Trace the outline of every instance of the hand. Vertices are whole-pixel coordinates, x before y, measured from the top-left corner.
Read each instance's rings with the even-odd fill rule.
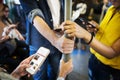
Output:
[[[92,20],[92,21],[89,22],[90,25],[85,26],[87,27],[87,31],[91,33],[92,32],[96,33],[97,32],[99,28],[99,24]]]
[[[57,38],[54,43],[54,45],[57,49],[63,53],[67,54],[72,52],[74,48],[74,37],[66,38],[66,34],[64,34],[64,26],[63,25],[65,24],[62,24],[58,27],[61,29],[61,33],[63,33],[59,36],[57,36]]]
[[[27,58],[22,61],[19,65],[11,74],[13,77],[18,78],[19,78],[26,75],[27,74],[29,73],[26,72],[26,68],[30,67],[29,62],[30,64],[31,58],[32,60],[33,56],[31,56]],[[29,75],[28,74],[28,76],[29,76]]]
[[[17,27],[17,25],[16,24],[12,24],[10,25],[9,26],[9,30],[10,30]]]
[[[69,37],[75,37],[80,38],[84,38],[87,31],[84,29],[79,25],[74,22],[70,21],[66,21],[62,24],[64,24],[64,28],[66,35],[67,33]]]
[[[15,37],[19,40],[23,40],[24,41],[25,40],[21,33],[16,29],[14,29],[14,33],[18,36]]]
[[[75,37],[84,39],[87,44],[91,38],[91,34],[86,30],[84,29],[79,25],[74,22],[70,21],[65,21],[64,24],[64,28],[66,35],[67,33],[69,37],[74,37],[75,35]]]
[[[72,53],[72,52],[74,48],[74,39],[70,39],[65,37],[65,35],[62,36],[55,41],[55,47],[60,51],[63,53],[67,54],[68,53]]]
[[[72,59],[68,60],[70,61],[64,62],[64,60],[61,60],[60,63],[60,68],[59,77],[61,77],[65,78],[66,76],[67,75],[71,72],[73,68]]]
[[[10,39],[10,37],[8,36],[4,36],[0,39],[0,43],[2,43]]]

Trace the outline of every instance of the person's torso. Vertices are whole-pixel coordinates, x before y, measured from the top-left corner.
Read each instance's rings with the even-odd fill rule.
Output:
[[[28,31],[29,36],[28,39],[28,43],[37,50],[40,46],[42,46],[48,48],[53,52],[55,52],[53,51],[57,49],[53,46],[52,45],[52,44],[39,33],[35,27],[34,28],[32,24],[29,24],[29,28],[28,26],[29,32]],[[53,28],[53,21],[49,6],[48,5],[46,0],[39,0],[37,5],[38,5],[42,12],[45,18],[45,21],[52,30]],[[60,16],[60,21],[61,23],[64,19],[63,15],[64,17],[63,13],[64,13],[62,9],[62,7],[60,13],[61,13]]]
[[[105,17],[102,22],[101,22],[99,31],[97,33],[95,38],[105,45],[108,46],[112,46],[116,40],[120,38],[120,31],[119,33],[120,29],[120,23],[119,25],[120,19],[120,14],[118,11],[115,15],[114,13],[114,17],[113,14],[114,10],[113,6],[109,8],[108,12],[107,12]],[[117,69],[120,69],[120,56],[118,56],[112,59],[108,59],[98,53],[92,49],[91,50],[91,51],[97,58],[98,59],[103,63]]]

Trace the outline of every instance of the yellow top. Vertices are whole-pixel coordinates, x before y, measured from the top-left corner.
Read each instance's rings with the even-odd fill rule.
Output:
[[[113,43],[119,38],[120,38],[120,12],[115,13],[115,15],[114,12],[115,9],[112,5],[108,10],[104,19],[103,20],[100,25],[100,28],[95,37],[95,38],[101,42],[102,43],[108,46],[112,46]],[[91,49],[91,51],[97,58],[99,60],[104,64],[108,65],[116,69],[120,69],[120,56],[118,56],[112,59],[108,59],[101,55],[91,48],[90,51]],[[112,15],[114,14],[114,16]]]

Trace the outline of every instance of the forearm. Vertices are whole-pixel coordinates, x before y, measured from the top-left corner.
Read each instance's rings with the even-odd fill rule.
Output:
[[[54,45],[55,43],[54,42],[56,41],[57,37],[53,30],[50,29],[48,25],[47,25],[43,19],[38,16],[36,16],[33,21],[34,25],[39,32],[41,34]]]
[[[20,77],[20,73],[19,75],[15,70],[11,73],[11,77],[12,76],[17,79],[20,79],[21,75]]]
[[[0,43],[2,43],[10,39],[10,37],[8,36],[2,36],[1,40],[0,38]]]
[[[45,19],[44,15],[42,11],[37,4],[37,2],[33,0],[28,1],[30,0],[20,0],[21,4],[23,8],[24,10],[25,8],[25,12],[30,23],[34,25],[41,35],[42,35],[53,44],[54,44],[54,42],[56,39],[57,38],[53,31],[52,31],[43,19]]]
[[[60,70],[57,80],[65,80],[65,76]]]
[[[91,47],[100,54],[107,58],[112,58],[116,56],[116,54],[114,50],[109,46],[103,44],[99,41],[93,37],[92,42],[89,44],[90,46]],[[86,33],[87,36],[83,39],[88,42],[90,40],[91,36],[91,34],[90,33]]]

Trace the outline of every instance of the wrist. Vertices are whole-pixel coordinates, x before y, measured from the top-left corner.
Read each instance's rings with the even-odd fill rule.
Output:
[[[65,78],[66,76],[62,73],[64,72],[60,72],[59,75],[59,77]]]
[[[51,43],[54,47],[56,44],[56,40],[57,42],[58,38],[57,36],[54,36]]]
[[[86,39],[84,39],[87,45],[88,45],[92,42],[93,38],[93,35],[89,33],[85,38]]]
[[[20,77],[20,74],[15,71],[14,71],[10,74],[15,78],[20,79],[21,75]]]
[[[90,38],[91,38],[91,34],[89,32],[85,32],[87,33],[83,33],[85,34],[84,38],[83,38],[86,43],[89,42]]]

